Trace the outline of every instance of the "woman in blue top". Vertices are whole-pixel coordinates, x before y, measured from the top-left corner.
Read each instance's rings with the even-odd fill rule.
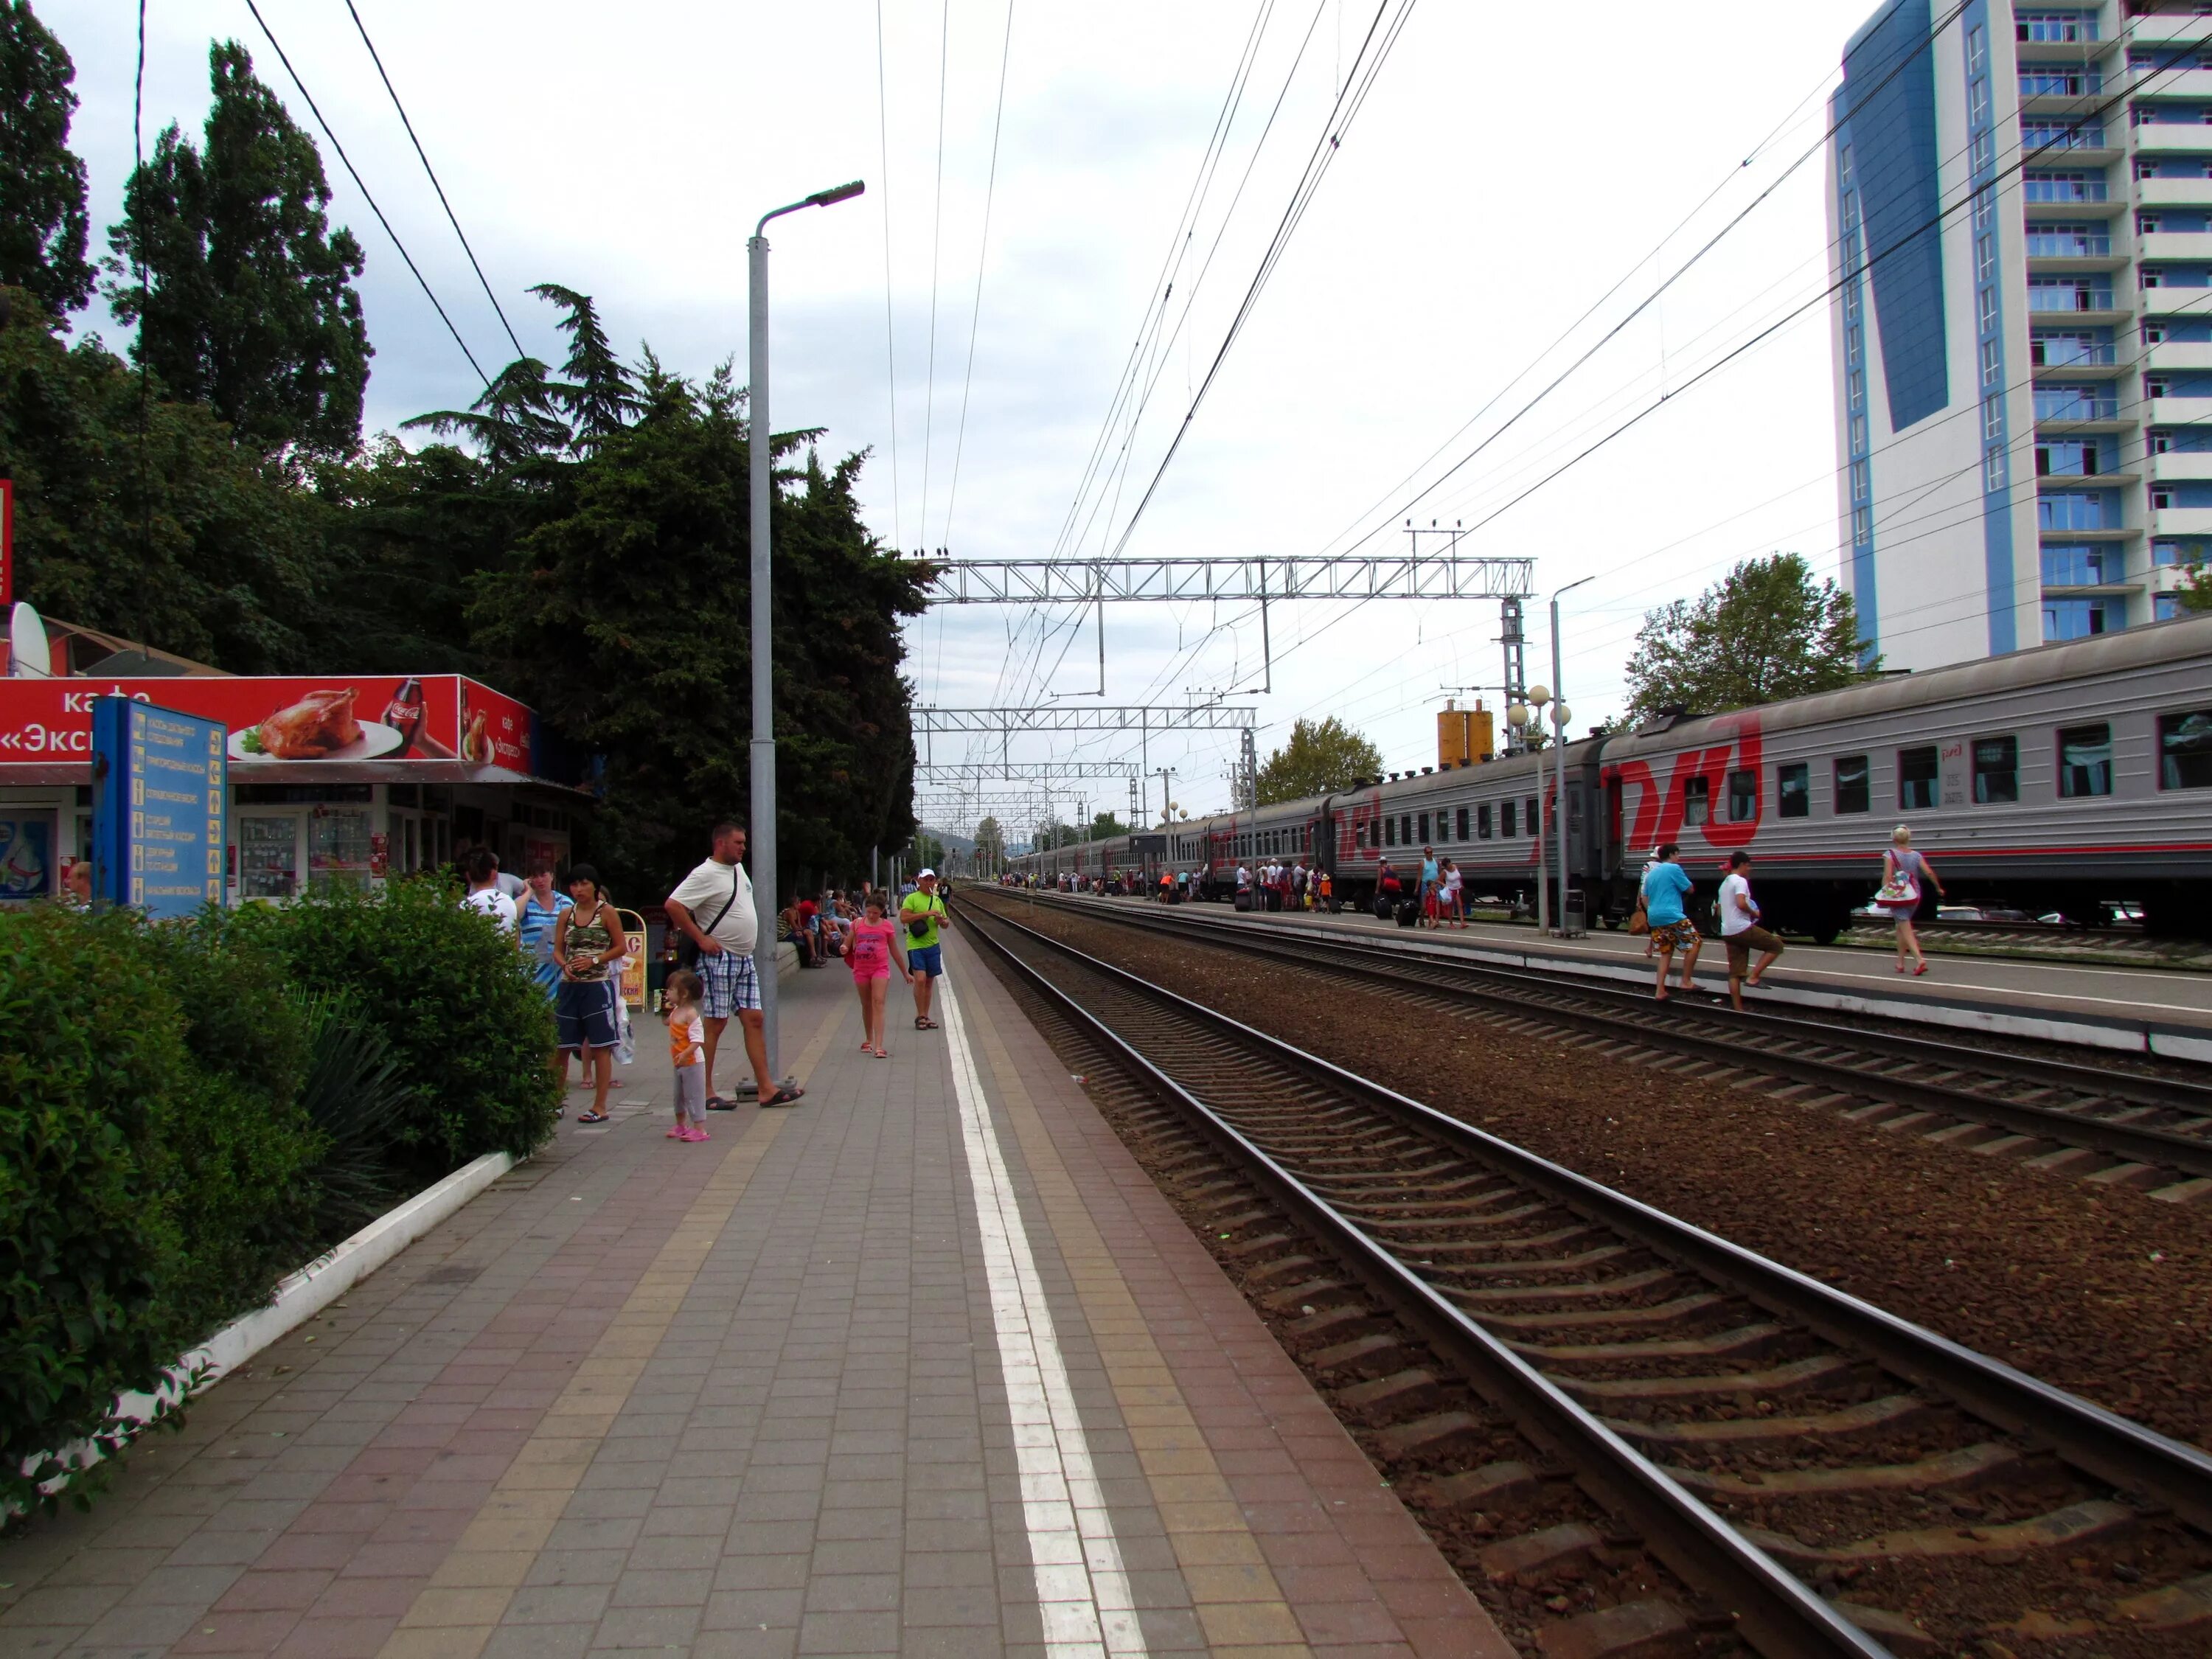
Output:
[[[1679,848],[1675,843],[1662,844],[1643,880],[1642,896],[1651,940],[1659,951],[1655,994],[1656,1000],[1668,1000],[1667,978],[1668,965],[1678,945],[1686,951],[1680,968],[1680,988],[1687,992],[1692,987],[1693,968],[1703,943],[1699,934],[1685,913],[1684,902],[1693,888],[1690,878],[1676,861]]]

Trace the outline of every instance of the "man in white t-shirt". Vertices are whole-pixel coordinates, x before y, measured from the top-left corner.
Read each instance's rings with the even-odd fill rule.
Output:
[[[1718,899],[1722,939],[1727,951],[1730,998],[1735,1012],[1743,1012],[1741,991],[1746,983],[1755,988],[1766,970],[1784,951],[1780,939],[1759,925],[1759,908],[1751,896],[1748,872],[1751,860],[1748,853],[1739,849],[1730,854]],[[1756,966],[1746,972],[1754,949],[1763,953]]]
[[[519,934],[515,902],[502,892],[498,884],[498,860],[489,848],[478,846],[469,854],[465,868],[469,889],[461,902],[464,908],[489,916],[511,938]]]
[[[671,926],[698,951],[696,969],[702,981],[708,1110],[735,1110],[737,1103],[714,1092],[714,1073],[719,1040],[728,1018],[734,1013],[740,1021],[748,1057],[755,1075],[758,1104],[764,1106],[793,1104],[805,1091],[790,1078],[779,1084],[770,1078],[757,968],[754,959],[758,926],[750,879],[740,863],[746,848],[746,830],[732,822],[723,822],[713,828],[710,856],[696,867],[668,897],[665,905]]]

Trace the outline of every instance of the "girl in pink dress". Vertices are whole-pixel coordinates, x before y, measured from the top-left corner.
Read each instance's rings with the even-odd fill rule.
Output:
[[[850,925],[846,945],[847,957],[864,1012],[864,1038],[860,1049],[880,1058],[888,1058],[884,1037],[885,1002],[889,979],[894,965],[911,986],[913,978],[897,940],[896,926],[886,919],[884,901],[880,894],[872,893],[866,898],[863,919]]]

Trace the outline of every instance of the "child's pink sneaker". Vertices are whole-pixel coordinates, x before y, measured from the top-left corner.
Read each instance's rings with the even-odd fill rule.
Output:
[[[710,1139],[708,1133],[702,1128],[695,1127],[686,1131],[680,1138],[688,1142],[705,1142]]]
[[[679,1124],[667,1132],[665,1138],[680,1139],[686,1139],[685,1133],[683,1126]]]

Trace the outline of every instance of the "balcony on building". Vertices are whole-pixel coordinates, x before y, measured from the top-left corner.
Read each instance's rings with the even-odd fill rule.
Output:
[[[2147,398],[2140,407],[2142,419],[2152,427],[2179,426],[2212,422],[2212,397],[2154,395]]]
[[[2069,226],[2031,223],[2024,237],[2027,270],[2033,275],[2072,275],[2110,272],[2125,267],[2130,257],[2125,233],[2115,234],[2114,221],[2097,221],[2087,225]]]
[[[2181,11],[2147,12],[2130,15],[2125,20],[2129,40],[2137,48],[2156,46],[2169,47],[2191,42],[2212,48],[2212,19],[2200,13]]]
[[[2200,450],[2170,449],[2161,452],[2154,452],[2148,459],[2149,473],[2154,484],[2181,481],[2196,482],[2212,482],[2212,449]]]
[[[2154,504],[2152,512],[2152,532],[2156,537],[2193,537],[2212,535],[2212,506],[2157,507]]]
[[[2212,231],[2188,231],[2146,228],[2139,237],[2140,258],[2148,264],[2164,261],[2212,262]]]
[[[2137,206],[2146,209],[2169,207],[2212,209],[2212,176],[2172,177],[2161,176],[2139,179],[2133,182]]]
[[[2131,429],[2136,423],[2131,416],[2124,416],[2116,386],[2112,381],[2051,385],[2039,383],[2033,389],[2035,429],[2039,434],[2072,436],[2122,433]]]
[[[2159,340],[2146,343],[2141,365],[2147,372],[2212,369],[2212,341]]]
[[[2198,121],[2179,122],[2144,122],[2133,129],[2133,145],[2136,154],[2148,155],[2203,154],[2212,152],[2212,125]]]
[[[2131,63],[2124,69],[2116,69],[2105,77],[2108,92],[2145,89],[2159,96],[2212,100],[2212,68],[2202,67],[2194,57],[2184,53],[2177,62],[2171,46],[2148,54],[2147,60]]]

